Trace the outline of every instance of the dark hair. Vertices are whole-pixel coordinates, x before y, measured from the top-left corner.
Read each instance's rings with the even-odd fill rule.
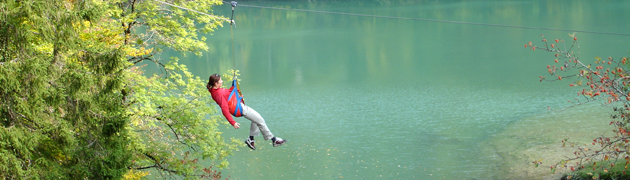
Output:
[[[215,73],[216,74],[211,75],[209,78],[209,80],[207,85],[207,89],[210,90],[220,79],[221,78],[220,75],[219,75]]]

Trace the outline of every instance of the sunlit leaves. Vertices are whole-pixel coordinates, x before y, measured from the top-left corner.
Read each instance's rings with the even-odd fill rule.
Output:
[[[134,69],[133,84],[133,92],[130,101],[136,102],[129,113],[131,117],[133,136],[140,137],[140,141],[134,143],[142,153],[150,153],[157,157],[166,157],[162,163],[169,164],[172,169],[184,172],[188,172],[194,169],[200,170],[203,168],[193,168],[201,165],[194,163],[177,163],[182,160],[177,157],[185,153],[189,156],[213,160],[219,160],[219,168],[227,164],[226,157],[236,148],[236,144],[224,141],[218,129],[218,124],[227,122],[220,121],[220,117],[213,116],[218,111],[211,105],[212,101],[206,89],[204,81],[190,73],[185,66],[177,63],[177,59],[174,59],[164,66],[168,73],[162,77],[156,75],[150,78],[141,75],[138,68]],[[137,166],[147,166],[156,163],[151,161],[138,162]]]
[[[122,12],[128,13],[121,19],[125,23],[131,23],[138,22],[133,25],[142,29],[137,31],[132,38],[140,38],[142,43],[136,43],[144,46],[159,45],[183,52],[191,52],[197,55],[201,55],[201,52],[209,49],[205,42],[205,37],[200,37],[199,33],[211,33],[215,27],[221,26],[224,21],[221,17],[204,15],[191,11],[184,10],[162,4],[156,1],[144,1],[136,3],[135,10],[126,9]],[[202,12],[211,12],[213,6],[221,4],[221,1],[207,0],[197,0],[193,1],[175,1],[174,4],[180,6]]]

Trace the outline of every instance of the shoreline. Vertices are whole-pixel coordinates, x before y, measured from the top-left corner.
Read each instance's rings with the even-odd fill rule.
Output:
[[[576,149],[567,144],[567,147],[562,147],[561,139],[569,138],[569,142],[584,145],[588,143],[593,139],[605,135],[611,136],[612,134],[603,134],[611,131],[613,127],[608,124],[612,110],[600,106],[588,105],[589,106],[577,107],[558,112],[550,112],[525,118],[509,126],[502,132],[498,133],[484,144],[488,147],[483,150],[486,157],[497,157],[491,160],[497,165],[495,174],[502,178],[498,179],[560,179],[564,173],[570,172],[570,168],[558,168],[554,174],[551,173],[550,167],[564,158],[568,155],[572,155]],[[541,159],[543,163],[538,168],[531,162]],[[588,145],[586,147],[590,148],[592,146]]]

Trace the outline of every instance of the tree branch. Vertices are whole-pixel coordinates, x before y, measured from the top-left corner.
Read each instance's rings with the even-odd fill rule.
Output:
[[[155,165],[152,165],[156,168],[163,171],[167,171],[166,172],[178,174],[180,172],[175,170],[174,170],[163,167],[158,160],[154,157],[147,153],[144,153],[145,156],[149,158],[155,162]],[[185,176],[187,175],[185,173],[181,173]]]
[[[133,26],[136,22],[134,19],[133,21],[128,23],[126,26],[125,35],[124,44],[127,45],[129,40],[129,37],[131,33],[131,30]],[[131,13],[129,14],[133,14],[135,11],[135,5],[137,0],[133,0],[131,4]],[[123,26],[125,26],[124,23]]]
[[[151,165],[153,166],[149,166],[134,168],[128,167],[128,169],[142,170],[145,169],[153,168],[157,168],[157,166],[155,165]]]

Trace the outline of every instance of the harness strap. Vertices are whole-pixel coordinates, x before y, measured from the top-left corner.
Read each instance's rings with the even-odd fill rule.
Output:
[[[234,111],[229,113],[237,117],[238,117],[242,116],[243,108],[241,104],[243,100],[242,96],[238,95],[237,93],[241,94],[240,93],[240,91],[238,87],[235,87],[230,93],[228,100],[229,106],[232,106],[233,103],[235,103],[234,107]],[[236,78],[234,81],[233,79],[233,86],[237,84]],[[234,95],[235,97],[236,102],[231,102]]]
[[[241,104],[242,97],[237,96],[236,101],[237,101],[235,110],[234,111],[235,117],[238,113],[238,115],[242,116],[243,112],[242,102]]]

